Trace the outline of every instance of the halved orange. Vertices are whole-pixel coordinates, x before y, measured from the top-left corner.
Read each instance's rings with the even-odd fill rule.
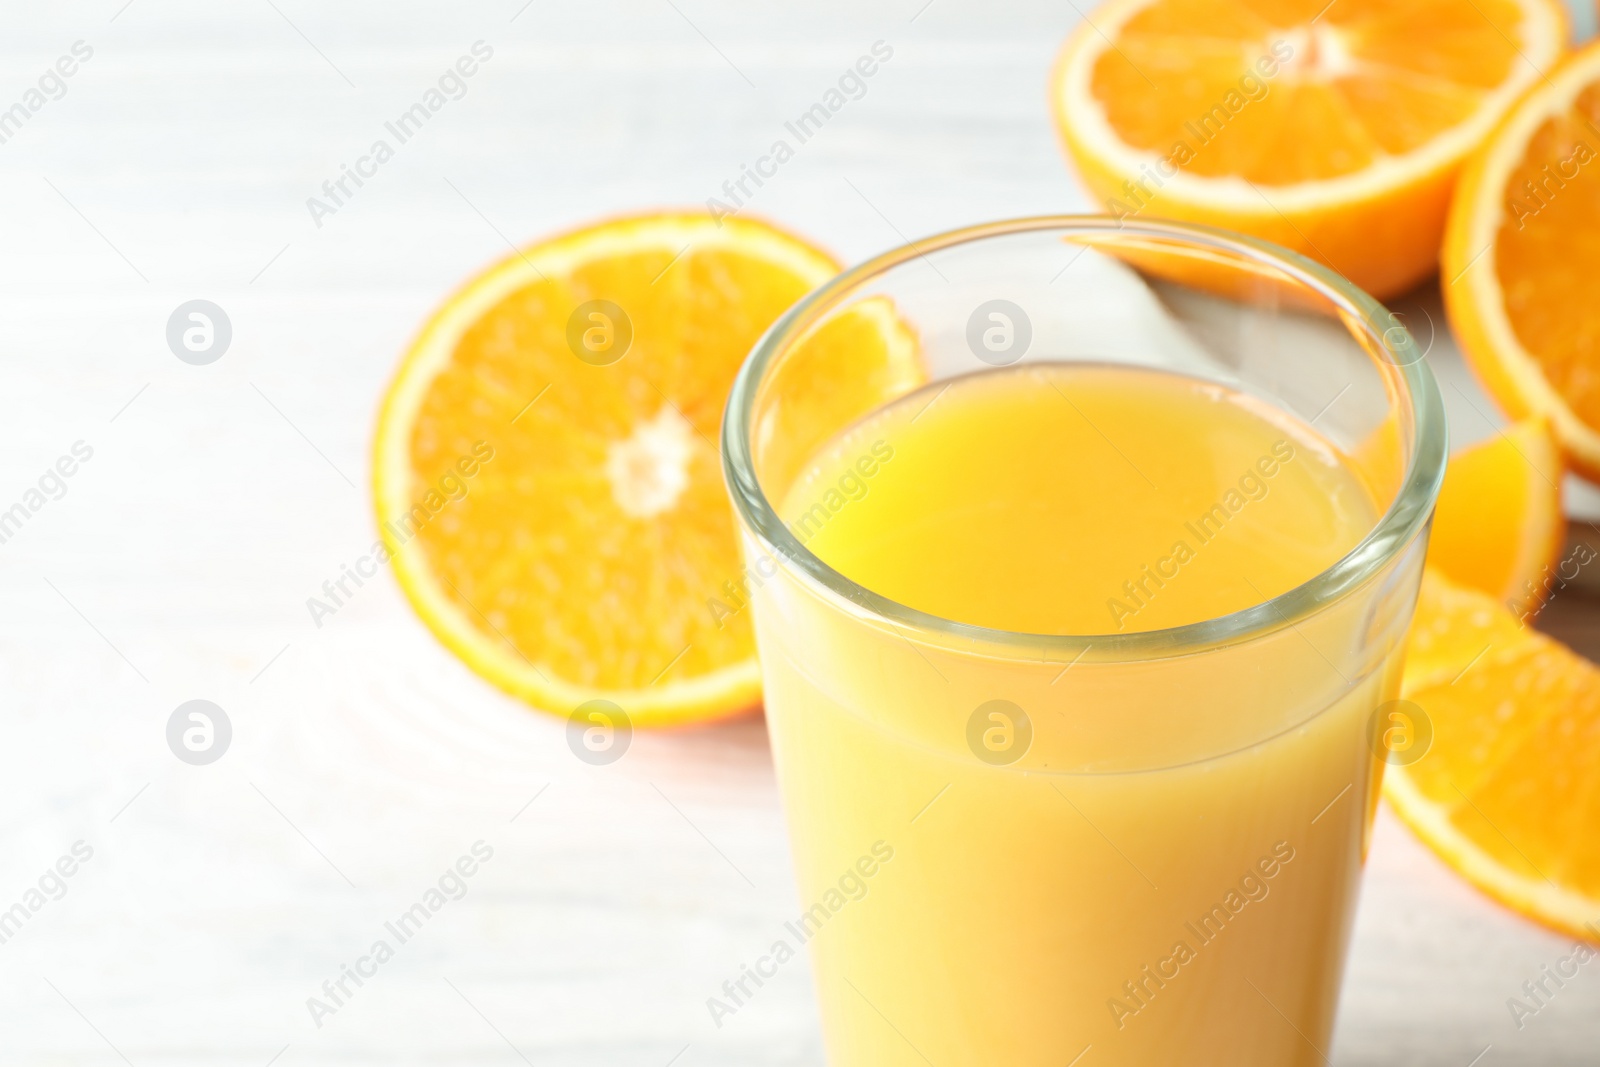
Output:
[[[1428,551],[1428,562],[1454,581],[1494,597],[1520,615],[1534,610],[1545,598],[1548,585],[1556,579],[1555,568],[1564,544],[1566,527],[1561,500],[1562,461],[1559,446],[1543,418],[1516,423],[1486,441],[1452,454],[1438,500]]]
[[[1259,236],[1320,260],[1380,298],[1406,290],[1434,271],[1452,188],[1463,160],[1513,102],[1561,54],[1567,34],[1564,12],[1555,0],[1109,0],[1089,14],[1066,42],[1051,80],[1051,97],[1060,136],[1091,193],[1119,218],[1150,214],[1219,226]]]
[[[1538,414],[1549,419],[1573,466],[1591,480],[1600,480],[1600,304],[1596,300],[1596,280],[1600,275],[1600,43],[1591,44],[1569,57],[1528,92],[1504,118],[1465,170],[1450,217],[1440,269],[1448,315],[1473,371],[1502,408],[1515,419]]]
[[[797,299],[838,272],[837,262],[805,241],[758,221],[675,213],[604,222],[526,248],[472,279],[434,314],[406,354],[384,400],[375,439],[374,486],[378,517],[398,581],[427,625],[474,670],[503,689],[558,715],[596,698],[611,700],[639,726],[705,720],[749,709],[759,700],[760,684],[748,614],[719,612],[712,605],[743,580],[733,516],[723,485],[717,441],[726,396],[738,367],[761,333]],[[920,379],[920,359],[910,335],[887,328],[892,316],[848,338],[855,366],[879,372],[854,376],[862,393]],[[845,384],[834,402],[872,406]]]
[[[1481,889],[1525,915],[1578,938],[1594,940],[1600,916],[1600,722],[1600,669],[1554,640],[1524,626],[1490,596],[1455,584],[1432,569],[1425,573],[1408,652],[1402,695],[1420,708],[1433,737],[1420,758],[1386,768],[1384,794],[1401,818],[1447,863]]]

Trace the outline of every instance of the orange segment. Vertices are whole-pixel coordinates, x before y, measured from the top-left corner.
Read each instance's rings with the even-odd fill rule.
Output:
[[[783,363],[772,369],[756,408],[764,413],[755,433],[757,471],[768,495],[780,500],[797,474],[833,435],[891,399],[912,391],[927,379],[919,359],[917,338],[895,312],[890,299],[880,296],[860,299],[816,324],[796,343]],[[877,358],[863,359],[863,353],[881,353]]]
[[[1473,369],[1488,390],[1514,418],[1536,413],[1549,418],[1574,467],[1591,479],[1600,479],[1600,308],[1594,301],[1594,282],[1600,268],[1600,44],[1592,44],[1571,56],[1516,104],[1466,170],[1451,217],[1443,253],[1444,294],[1450,318]]]
[[[527,248],[472,280],[435,314],[405,357],[384,402],[375,443],[375,504],[397,577],[422,619],[478,673],[537,706],[563,715],[589,699],[609,698],[640,725],[704,719],[741,711],[759,700],[759,681],[748,617],[720,618],[707,604],[742,569],[715,442],[731,379],[757,338],[785,309],[838,271],[835,261],[798,239],[758,222],[678,215],[631,218],[598,225]],[[852,355],[864,371],[857,395],[844,388],[834,402],[857,405],[888,376],[916,372],[915,349],[860,329],[851,336]]]
[[[1420,686],[1452,682],[1467,668],[1490,651],[1520,644],[1524,627],[1492,598],[1454,582],[1435,569],[1427,568],[1408,641],[1403,686],[1407,691]]]
[[[1540,605],[1564,544],[1565,524],[1561,501],[1562,464],[1559,448],[1544,419],[1520,421],[1489,440],[1452,455],[1439,497],[1429,543],[1428,562],[1452,580],[1492,596],[1520,614]]]
[[[1575,936],[1591,940],[1596,933],[1586,925],[1600,919],[1600,797],[1600,670],[1552,639],[1519,625],[1492,597],[1455,585],[1432,569],[1424,577],[1402,694],[1421,708],[1432,727],[1432,744],[1417,761],[1388,767],[1384,793],[1402,818],[1448,863],[1477,886],[1525,915]]]
[[[1335,86],[1343,104],[1369,134],[1382,154],[1399,155],[1421,148],[1441,131],[1466,121],[1482,102],[1483,90],[1402,70],[1374,71],[1365,77],[1339,80]]]
[[[1117,216],[1156,215],[1212,224],[1264,237],[1321,260],[1381,297],[1409,288],[1434,270],[1453,183],[1462,162],[1521,92],[1560,55],[1566,36],[1565,17],[1555,0],[1414,0],[1400,4],[1347,0],[1108,0],[1087,17],[1063,47],[1050,89],[1059,131],[1090,190]]]

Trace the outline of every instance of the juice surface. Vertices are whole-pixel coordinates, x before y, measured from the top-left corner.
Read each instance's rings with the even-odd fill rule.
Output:
[[[1372,582],[1307,618],[1204,653],[1136,660],[1095,652],[1095,636],[1171,627],[1247,607],[1306,581],[1347,553],[1372,526],[1376,510],[1358,478],[1315,430],[1244,395],[1173,374],[1108,366],[1023,365],[928,388],[870,416],[825,447],[786,493],[779,515],[811,550],[849,578],[897,602],[949,619],[1023,633],[1084,635],[1083,652],[1011,651],[934,638],[844,609],[783,569],[752,591],[768,716],[800,882],[802,914],[785,931],[787,948],[811,952],[833,1067],[1240,1064],[1324,1064],[1362,857],[1381,774],[1365,733],[1375,707],[1397,695],[1399,655],[1419,553],[1403,556],[1397,581]],[[764,974],[784,958],[776,947],[751,963]]]
[[[1336,453],[1309,428],[1245,394],[1180,375],[1118,367],[1045,365],[990,372],[908,396],[845,433],[807,468],[778,511],[811,551],[844,575],[891,600],[947,619],[1015,632],[1087,635],[1160,629],[1217,617],[1264,601],[1308,580],[1352,549],[1375,521],[1370,498]],[[849,503],[830,511],[830,491]],[[869,478],[857,464],[864,456],[875,470]]]

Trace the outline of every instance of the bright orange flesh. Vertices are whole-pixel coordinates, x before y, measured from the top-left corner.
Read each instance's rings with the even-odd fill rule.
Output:
[[[1051,92],[1062,137],[1087,183],[1113,214],[1165,216],[1224,226],[1276,241],[1328,264],[1380,297],[1404,290],[1434,268],[1453,182],[1462,161],[1521,89],[1558,55],[1565,38],[1564,16],[1551,0],[1353,0],[1110,0],[1088,16],[1064,49]]]
[[[478,277],[442,308],[407,355],[386,400],[377,437],[376,497],[398,578],[425,621],[478,672],[542,708],[564,714],[589,698],[611,698],[638,724],[711,718],[750,707],[760,696],[749,618],[721,615],[707,605],[742,574],[734,525],[722,480],[717,438],[731,379],[761,333],[791,304],[837,272],[834,260],[761,222],[684,215],[623,219],[533,246]],[[607,321],[587,317],[579,306],[598,299],[613,302],[631,323],[632,343],[614,363],[580,358],[586,328],[603,348]],[[859,330],[851,351],[864,367],[891,358],[887,343]],[[433,491],[452,476],[466,487],[458,499]],[[892,355],[914,369],[915,352],[902,345]],[[456,465],[476,449],[478,460],[470,477]],[[413,537],[406,517],[423,517]]]
[[[1600,918],[1600,729],[1600,670],[1555,641],[1519,624],[1507,610],[1487,595],[1458,586],[1431,569],[1425,576],[1412,633],[1403,692],[1431,722],[1432,745],[1417,762],[1389,767],[1384,793],[1402,817],[1442,858],[1470,881],[1523,914],[1580,938],[1597,936],[1587,925]]]
[[[1486,441],[1452,455],[1438,501],[1427,561],[1454,581],[1493,596],[1519,614],[1534,611],[1544,599],[1545,588],[1553,579],[1566,532],[1561,499],[1562,462],[1558,444],[1543,420],[1535,419],[1518,423]]]
[[[1506,190],[1506,213],[1496,239],[1496,265],[1507,311],[1519,340],[1536,360],[1545,377],[1586,424],[1600,427],[1600,314],[1595,307],[1596,279],[1600,272],[1600,134],[1600,84],[1584,88],[1569,107],[1550,115],[1527,145],[1525,153],[1512,171]]]
[[[1600,478],[1600,306],[1594,301],[1595,280],[1600,270],[1600,44],[1592,44],[1569,57],[1516,104],[1466,170],[1451,217],[1443,255],[1444,294],[1451,319],[1471,366],[1502,407],[1515,417],[1537,413],[1549,418],[1574,467],[1591,479]]]
[[[1102,52],[1094,65],[1093,94],[1132,146],[1163,153],[1182,140],[1197,141],[1196,129],[1210,136],[1185,169],[1209,177],[1235,176],[1275,187],[1344,175],[1367,169],[1380,157],[1413,151],[1472,115],[1511,72],[1522,8],[1510,0],[1479,2],[1478,15],[1457,0],[1405,4],[1340,2],[1329,6],[1318,2],[1263,2],[1225,5],[1184,0],[1158,0],[1124,23],[1115,51]]]

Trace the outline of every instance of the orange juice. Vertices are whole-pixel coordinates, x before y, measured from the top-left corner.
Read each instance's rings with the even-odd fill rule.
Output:
[[[1366,738],[1369,718],[1395,691],[1407,598],[1361,589],[1314,615],[1161,661],[1120,654],[1132,634],[1183,626],[1254,607],[1307,581],[1355,548],[1377,520],[1372,496],[1342,454],[1305,422],[1243,392],[1165,372],[1107,365],[1025,364],[929,386],[871,415],[826,445],[784,495],[778,514],[808,550],[852,581],[907,608],[990,631],[1082,637],[1073,655],[1041,638],[1039,660],[990,654],[985,630],[928,639],[832,599],[781,568],[753,592],[771,726],[805,909],[793,930],[810,946],[833,1065],[1031,1065],[1316,1064],[1324,1062],[1380,764]]]

